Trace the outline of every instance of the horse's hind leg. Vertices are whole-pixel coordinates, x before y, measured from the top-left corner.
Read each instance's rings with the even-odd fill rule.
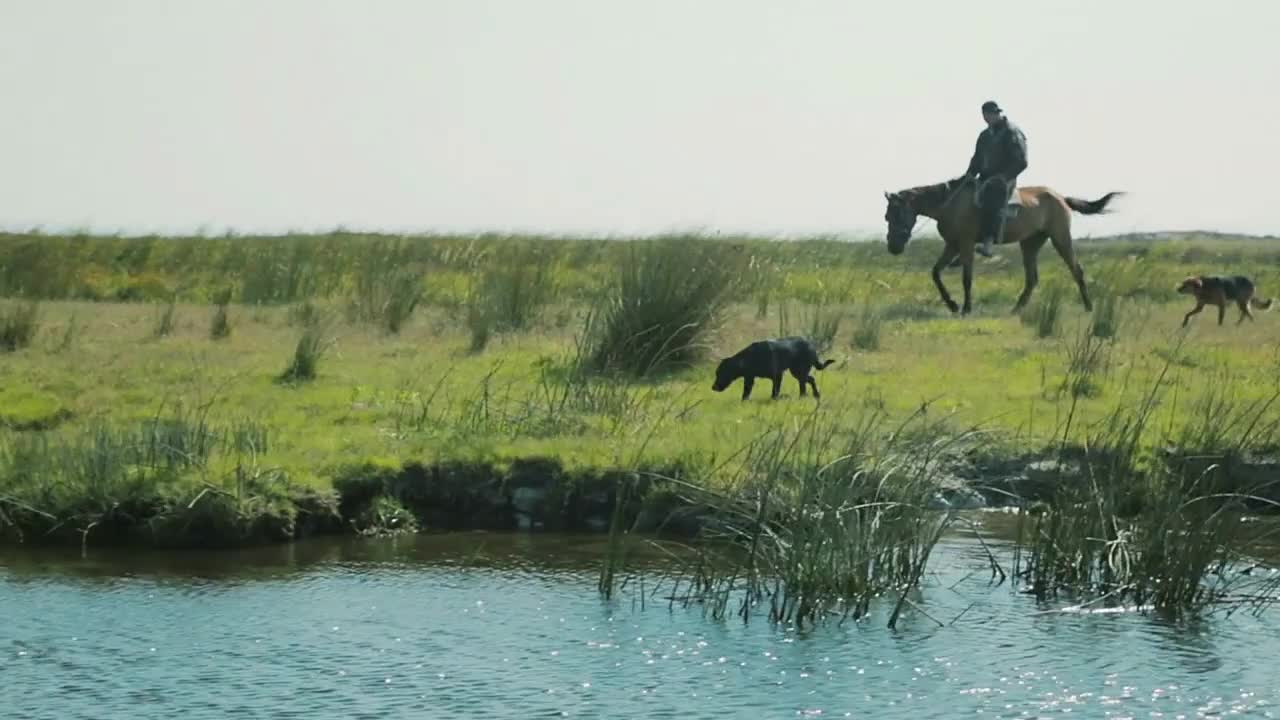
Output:
[[[1084,269],[1076,258],[1069,229],[1065,227],[1051,236],[1053,246],[1067,266],[1078,288],[1082,302],[1086,311],[1092,311],[1092,304],[1086,286]]]
[[[1015,314],[1021,311],[1029,300],[1038,283],[1038,255],[1048,237],[1045,233],[1037,233],[1020,241],[1022,259],[1024,267],[1024,288],[1017,301],[1013,310]]]

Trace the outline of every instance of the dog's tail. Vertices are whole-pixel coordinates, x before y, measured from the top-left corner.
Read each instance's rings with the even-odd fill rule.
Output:
[[[1259,310],[1268,310],[1273,306],[1274,298],[1262,300],[1255,296],[1251,296],[1249,302],[1252,307]]]
[[[816,369],[822,370],[834,363],[836,361],[833,359],[829,359],[825,361],[816,361],[815,364]]]
[[[1082,214],[1089,215],[1100,214],[1105,212],[1108,204],[1114,198],[1124,194],[1123,192],[1110,192],[1096,200],[1090,201],[1072,197],[1065,197],[1064,200],[1069,207],[1074,211]]]

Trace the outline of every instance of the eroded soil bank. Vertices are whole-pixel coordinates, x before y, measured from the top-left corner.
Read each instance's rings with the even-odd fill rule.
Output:
[[[483,463],[407,464],[397,469],[367,464],[346,468],[328,491],[293,486],[271,499],[247,493],[239,496],[211,488],[192,501],[176,505],[165,497],[144,495],[112,502],[108,511],[59,518],[0,496],[0,542],[38,544],[119,544],[160,547],[221,548],[287,542],[307,536],[477,529],[607,533],[615,513],[625,528],[637,532],[693,537],[709,523],[725,519],[711,495],[693,491],[679,468],[657,468],[641,471],[568,471],[553,459],[535,458],[500,467]],[[1052,503],[1059,487],[1090,481],[1090,474],[1106,466],[1110,459],[1077,447],[1013,458],[970,453],[949,458],[935,470],[938,487],[931,504],[938,509],[974,509]],[[1253,496],[1252,509],[1268,513],[1280,499],[1280,459],[1272,455],[1207,456],[1167,450],[1158,458],[1206,493],[1237,492]],[[1134,480],[1134,509],[1140,508],[1142,479],[1140,470]]]

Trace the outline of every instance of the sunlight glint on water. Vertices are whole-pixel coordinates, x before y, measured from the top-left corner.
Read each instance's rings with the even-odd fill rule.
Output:
[[[864,622],[800,630],[773,628],[761,620],[710,622],[700,612],[649,599],[643,611],[625,592],[609,604],[596,595],[594,571],[603,540],[475,533],[381,541],[322,541],[236,554],[166,555],[93,553],[83,561],[73,554],[6,550],[0,557],[0,678],[6,716],[20,718],[181,717],[187,718],[452,717],[957,717],[981,712],[987,717],[1135,717],[1225,715],[1237,711],[1268,718],[1280,696],[1273,669],[1280,663],[1280,637],[1273,618],[1239,614],[1178,628],[1136,613],[1068,614],[1046,611],[1008,588],[988,588],[985,555],[964,541],[946,541],[924,592],[925,607],[944,627],[916,612],[890,632],[879,614]]]

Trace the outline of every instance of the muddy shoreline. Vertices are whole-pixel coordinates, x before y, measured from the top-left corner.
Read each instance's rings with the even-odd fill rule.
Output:
[[[625,530],[691,539],[716,519],[717,512],[683,481],[681,469],[567,471],[555,459],[535,458],[514,462],[504,468],[478,463],[406,464],[398,469],[370,465],[346,468],[327,493],[304,487],[290,487],[287,503],[255,512],[221,491],[212,491],[177,509],[158,498],[141,497],[119,502],[93,520],[56,518],[27,507],[6,503],[0,493],[0,544],[60,544],[222,549],[288,542],[312,536],[472,530],[587,533],[608,533],[615,511]],[[1089,481],[1089,474],[1106,465],[1108,458],[1070,447],[1054,453],[1040,452],[1017,457],[995,457],[972,453],[947,458],[931,471],[939,486],[931,503],[937,510],[1023,507],[1052,502],[1058,487]],[[1280,455],[1199,455],[1166,449],[1158,457],[1188,479],[1216,492],[1250,493],[1250,510],[1274,514],[1280,501]]]

